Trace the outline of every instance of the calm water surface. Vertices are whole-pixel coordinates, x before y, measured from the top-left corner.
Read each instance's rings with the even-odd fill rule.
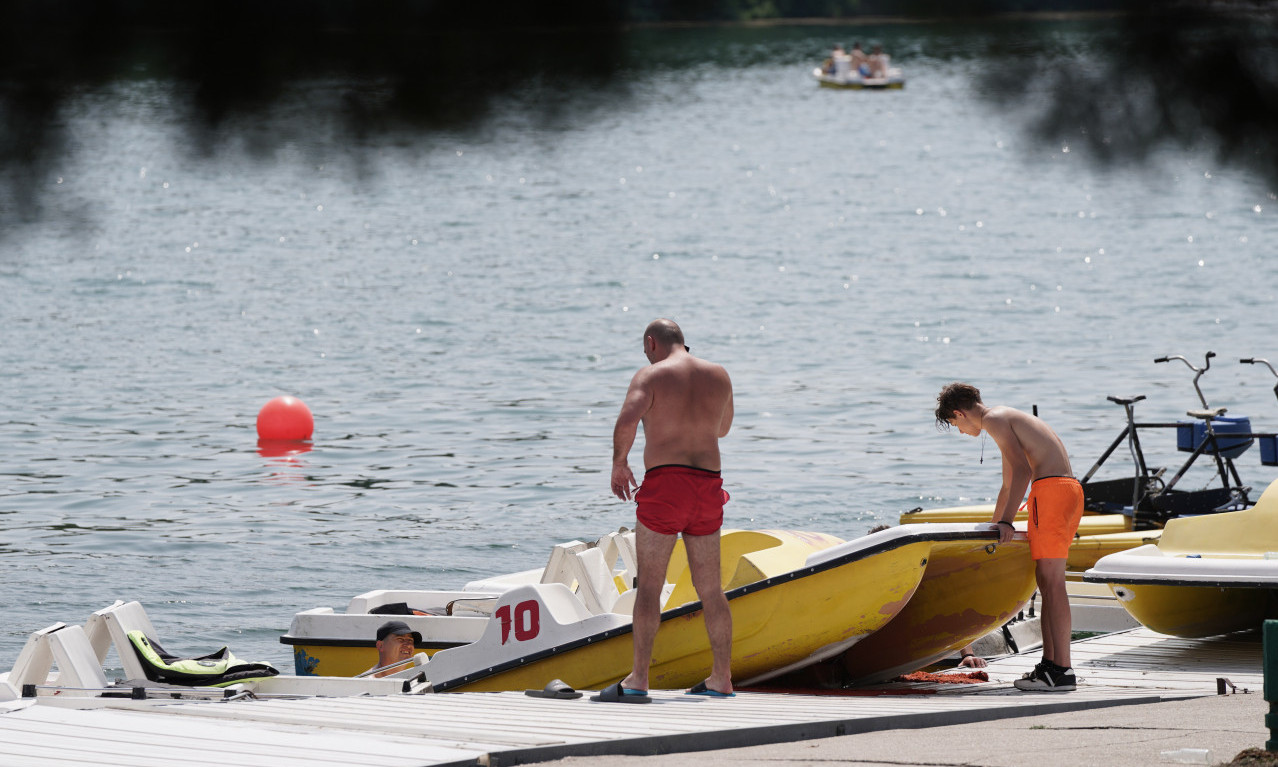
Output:
[[[878,30],[793,29],[646,33],[625,93],[598,92],[556,120],[529,120],[528,96],[500,102],[481,130],[382,141],[341,152],[299,139],[269,158],[232,150],[209,159],[188,152],[165,84],[139,81],[82,99],[68,116],[75,148],[49,179],[48,217],[6,237],[0,256],[3,404],[0,426],[0,667],[9,667],[29,632],[58,620],[79,623],[117,597],[143,601],[170,651],[199,653],[228,643],[237,654],[292,667],[280,637],[296,610],[335,605],[373,587],[436,588],[543,564],[552,544],[633,524],[633,508],[608,494],[611,423],[641,355],[641,329],[658,315],[680,322],[695,353],[726,365],[736,384],[736,425],[723,443],[729,526],[810,528],[852,538],[912,507],[989,501],[1000,485],[996,449],[933,427],[935,390],[953,378],[977,382],[989,402],[1038,409],[1060,432],[1082,474],[1122,425],[1106,394],[1145,394],[1142,417],[1173,420],[1197,404],[1186,367],[1152,364],[1161,355],[1219,353],[1202,386],[1211,403],[1278,429],[1273,376],[1238,357],[1278,357],[1272,318],[1277,200],[1268,188],[1201,153],[1169,154],[1149,168],[1095,169],[1079,151],[1031,143],[1016,118],[984,101],[975,44],[940,27]],[[808,73],[832,42],[882,38],[910,79],[900,93],[833,92],[817,88]],[[258,408],[284,392],[304,399],[316,416],[313,450],[290,456],[260,455],[253,424]],[[1256,494],[1278,475],[1252,451],[1239,464]],[[1171,442],[1146,447],[1157,462],[1179,463]],[[1060,27],[1062,39],[1087,38],[1086,28]]]

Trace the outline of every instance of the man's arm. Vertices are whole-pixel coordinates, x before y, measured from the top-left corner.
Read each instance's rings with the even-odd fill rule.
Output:
[[[634,375],[614,428],[611,485],[613,493],[623,500],[630,500],[633,492],[638,486],[628,465],[628,455],[636,437],[639,423],[651,407],[652,395],[647,386],[647,378],[643,369]]]
[[[728,398],[723,416],[721,420],[718,437],[723,438],[729,433],[734,417],[734,406],[733,395],[730,388]]]

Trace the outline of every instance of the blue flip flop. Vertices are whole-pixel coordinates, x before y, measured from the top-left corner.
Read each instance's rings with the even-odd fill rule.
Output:
[[[651,699],[646,690],[623,688],[619,682],[602,689],[598,694],[591,697],[591,701],[604,702],[643,704],[650,703]]]
[[[698,683],[684,694],[714,698],[726,698],[735,697],[735,692],[727,693],[714,690],[707,687],[704,681]]]

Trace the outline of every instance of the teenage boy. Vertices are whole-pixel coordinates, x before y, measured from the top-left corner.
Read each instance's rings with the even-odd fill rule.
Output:
[[[1019,689],[1029,691],[1071,691],[1077,686],[1070,658],[1071,616],[1065,577],[1067,554],[1083,512],[1083,490],[1073,474],[1065,447],[1055,432],[1036,416],[1005,406],[985,406],[978,389],[969,384],[954,382],[945,386],[938,395],[935,416],[939,428],[956,427],[960,433],[975,437],[983,431],[993,438],[1002,453],[1002,483],[992,521],[999,528],[999,543],[1010,541],[1014,531],[1012,522],[1028,487],[1028,535],[1042,607],[1043,660],[1014,685]]]

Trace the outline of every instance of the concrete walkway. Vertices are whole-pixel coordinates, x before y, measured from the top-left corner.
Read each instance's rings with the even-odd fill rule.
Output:
[[[897,729],[822,739],[713,751],[646,756],[571,757],[543,764],[564,767],[683,767],[692,763],[704,767],[743,765],[750,767],[818,767],[866,765],[921,765],[951,767],[1147,767],[1159,765],[1227,763],[1246,748],[1263,748],[1270,735],[1264,721],[1268,706],[1259,689],[1244,693],[1146,704],[1132,705],[919,729]],[[1186,748],[1198,751],[1169,754]]]

